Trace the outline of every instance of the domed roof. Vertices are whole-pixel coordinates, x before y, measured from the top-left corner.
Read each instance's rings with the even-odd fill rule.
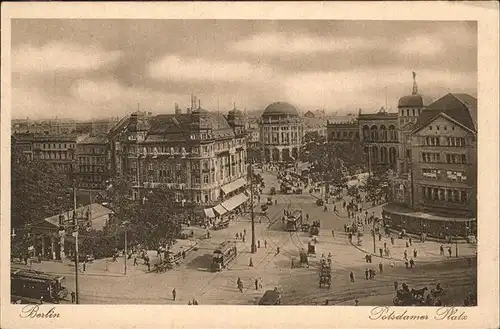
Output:
[[[290,104],[286,102],[275,102],[266,107],[266,108],[263,113],[262,116],[271,116],[282,115],[295,116],[299,116],[299,113],[295,107]]]
[[[419,108],[428,106],[431,102],[429,98],[425,96],[418,94],[414,95],[412,95],[404,96],[400,98],[398,104],[398,108]]]

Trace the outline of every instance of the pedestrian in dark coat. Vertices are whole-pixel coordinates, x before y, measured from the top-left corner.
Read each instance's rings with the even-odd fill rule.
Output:
[[[369,272],[369,270],[367,269],[365,269],[365,280],[368,280]]]
[[[176,290],[175,287],[172,291],[172,296],[174,302],[176,299]]]
[[[354,283],[355,281],[354,274],[351,270],[350,275],[350,281]]]

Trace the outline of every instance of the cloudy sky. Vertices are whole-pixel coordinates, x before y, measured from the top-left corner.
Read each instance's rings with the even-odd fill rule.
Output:
[[[466,92],[475,96],[477,91],[477,25],[472,22],[305,21],[197,20],[63,20],[19,19],[12,22],[12,118],[46,118],[55,117],[86,119],[94,117],[122,116],[136,109],[139,102],[141,109],[149,109],[154,113],[172,113],[176,102],[183,108],[189,107],[190,94],[196,94],[204,108],[215,111],[219,100],[221,112],[230,109],[234,101],[239,109],[262,109],[273,101],[288,101],[303,110],[323,108],[329,111],[342,111],[363,108],[368,112],[384,106],[386,88],[389,108],[395,108],[399,97],[411,93],[412,71],[416,71],[420,92],[435,99],[448,92]]]

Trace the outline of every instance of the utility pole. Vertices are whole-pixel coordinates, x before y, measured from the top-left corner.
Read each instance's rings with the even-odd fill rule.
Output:
[[[125,252],[124,263],[124,275],[128,274],[127,273],[127,259],[128,255],[127,250],[127,229],[125,226],[124,242],[125,246],[124,248]]]
[[[75,180],[73,180],[73,213],[74,227],[75,247],[75,303],[79,305],[79,289],[78,282],[79,262],[78,236],[79,226],[78,228],[77,209],[76,188],[75,184],[76,184]]]
[[[252,238],[251,245],[251,253],[256,253],[255,234],[255,228],[254,207],[253,186],[253,162],[251,159],[249,163],[250,167],[250,184],[251,192],[250,190],[251,206],[251,235],[252,233],[251,240]]]
[[[376,246],[375,229],[375,218],[373,218],[373,226],[372,230],[373,242],[373,253],[376,254]]]

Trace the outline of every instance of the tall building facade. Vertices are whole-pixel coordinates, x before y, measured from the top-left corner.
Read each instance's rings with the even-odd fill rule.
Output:
[[[111,161],[109,146],[109,142],[106,136],[89,136],[78,143],[76,149],[76,166],[75,170],[77,177],[78,186],[83,189],[96,190],[102,190],[106,188],[106,183],[110,177]]]
[[[63,135],[35,135],[33,141],[33,158],[44,161],[54,166],[58,170],[66,173],[70,173],[72,172],[75,159],[76,145],[79,140],[78,136],[71,134],[65,134]]]
[[[472,96],[465,94],[447,94],[431,104],[421,111],[410,135],[410,159],[411,167],[408,175],[411,200],[407,203],[400,200],[384,206],[384,214],[389,220],[393,228],[405,228],[409,233],[424,233],[438,237],[453,236],[466,236],[475,232],[476,228],[477,200],[477,100]],[[405,186],[395,185],[395,190],[404,190]]]
[[[304,125],[303,118],[301,118],[297,109],[290,104],[285,102],[275,102],[266,107],[261,117],[260,124],[260,132],[261,142],[263,149],[263,159],[267,162],[289,162],[299,158],[304,132]]]
[[[360,140],[364,147],[365,153],[367,157],[366,162],[370,168],[379,165],[389,165],[393,170],[398,171],[397,163],[399,146],[398,129],[398,114],[386,112],[384,108],[381,108],[378,113],[366,114],[359,114],[358,119],[358,124]]]
[[[243,205],[248,199],[245,193],[247,183],[246,134],[241,112],[236,109],[231,110],[227,117],[203,109],[192,100],[192,105],[184,114],[177,108],[174,114],[152,116],[143,112],[135,112],[126,120],[120,121],[110,133],[113,169],[116,173],[128,175],[133,180],[136,199],[143,197],[143,191],[161,187],[173,191],[178,205],[188,207],[196,213],[211,217],[222,216]]]
[[[400,174],[408,174],[411,168],[411,139],[410,135],[415,128],[418,118],[421,114],[431,102],[430,98],[419,93],[418,86],[416,80],[416,73],[413,71],[413,86],[411,95],[407,95],[400,98],[398,102],[399,132],[399,139],[398,162]]]

